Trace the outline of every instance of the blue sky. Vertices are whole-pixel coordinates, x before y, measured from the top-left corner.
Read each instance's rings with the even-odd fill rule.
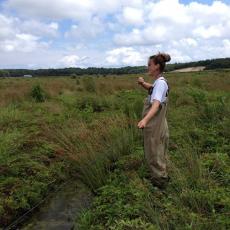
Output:
[[[40,68],[87,67],[91,66],[104,67],[112,67],[144,65],[149,56],[160,51],[171,54],[171,63],[192,61],[230,56],[230,0],[213,1],[209,0],[199,0],[195,1],[183,0],[70,0],[4,0],[0,0],[0,68]]]

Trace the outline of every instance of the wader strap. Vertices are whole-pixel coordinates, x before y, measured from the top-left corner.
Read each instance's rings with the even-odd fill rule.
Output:
[[[169,85],[166,79],[158,79],[161,80],[165,81],[168,87],[168,89],[166,93],[166,97],[168,97],[170,89]]]
[[[148,94],[151,95],[154,87],[152,85],[148,90]]]

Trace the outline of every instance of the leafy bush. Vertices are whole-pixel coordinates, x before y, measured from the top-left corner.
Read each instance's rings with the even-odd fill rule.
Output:
[[[47,98],[47,94],[38,83],[36,86],[35,84],[32,88],[31,93],[30,93],[33,99],[37,102],[44,102]]]

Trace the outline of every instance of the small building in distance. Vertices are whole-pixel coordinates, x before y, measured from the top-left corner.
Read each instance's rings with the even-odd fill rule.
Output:
[[[32,75],[26,74],[28,75],[23,75],[23,77],[28,78],[32,78]]]

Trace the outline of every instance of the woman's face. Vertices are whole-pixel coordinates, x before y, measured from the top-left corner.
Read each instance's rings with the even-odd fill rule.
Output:
[[[149,59],[148,62],[148,74],[151,76],[155,76],[158,72],[159,74],[159,64],[155,64],[153,60],[154,59]]]

